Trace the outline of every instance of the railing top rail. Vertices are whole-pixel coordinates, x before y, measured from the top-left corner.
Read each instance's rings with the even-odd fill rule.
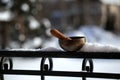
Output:
[[[45,57],[60,58],[88,58],[103,59],[120,59],[120,52],[73,52],[65,51],[67,52],[63,51],[31,51],[27,50],[23,51],[24,50],[20,51],[22,50],[11,51],[13,50],[0,50],[0,56],[3,57]]]

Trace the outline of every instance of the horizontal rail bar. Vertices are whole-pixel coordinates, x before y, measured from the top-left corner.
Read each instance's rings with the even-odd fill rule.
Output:
[[[91,72],[77,72],[63,71],[45,71],[41,72],[43,71],[33,70],[1,70],[1,72],[0,73],[5,74],[10,74],[14,75],[12,74],[17,75],[34,75],[38,76],[42,75],[47,76],[60,76],[75,77],[86,77],[89,78],[87,77],[92,78],[105,78],[116,79],[120,79],[120,74],[114,73],[105,73]]]
[[[18,51],[20,50],[15,51],[3,50],[0,51],[0,56],[3,57],[45,57],[60,58],[89,58],[104,59],[120,59],[120,52],[71,52],[67,51],[69,52],[59,51],[28,51],[30,50],[26,51]]]

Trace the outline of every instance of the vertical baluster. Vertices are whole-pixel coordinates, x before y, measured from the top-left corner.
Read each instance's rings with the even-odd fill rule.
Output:
[[[13,66],[13,63],[12,58],[2,57],[0,63],[0,70],[8,70],[12,70]],[[4,73],[0,73],[0,80],[4,80]],[[8,63],[5,62],[8,60]],[[8,65],[9,65],[9,66],[8,67]],[[0,71],[0,72],[1,72],[2,71]]]
[[[0,80],[4,80],[4,76],[2,72],[1,74],[1,70],[3,70],[3,65],[4,57],[2,57],[0,63]]]
[[[0,73],[0,80],[4,80],[3,74]]]
[[[93,60],[88,58],[84,58],[82,64],[82,71],[93,72]],[[86,80],[86,77],[82,77],[82,80]],[[87,62],[89,62],[89,66],[87,66]]]
[[[52,58],[48,58],[49,64],[45,64],[45,62],[47,58],[43,57],[42,58],[40,66],[40,69],[42,73],[41,78],[41,80],[45,80],[45,77],[43,73],[45,72],[43,71],[51,71],[53,68],[53,63]],[[49,65],[49,66],[48,67],[48,65]]]

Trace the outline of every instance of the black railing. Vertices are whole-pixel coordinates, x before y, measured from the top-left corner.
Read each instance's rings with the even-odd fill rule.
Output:
[[[30,50],[26,51],[23,51],[19,50],[15,51],[7,50],[1,50],[0,53],[1,60],[0,63],[0,78],[1,78],[0,80],[4,80],[4,74],[8,74],[25,75],[36,75],[41,76],[41,80],[45,80],[45,76],[59,76],[76,77],[82,77],[82,80],[86,80],[86,78],[101,78],[116,79],[120,79],[120,74],[116,73],[94,72],[94,66],[92,58],[93,59],[120,59],[120,53],[118,52],[107,52],[109,53],[105,52],[70,52],[56,51],[58,52],[52,51],[28,51]],[[51,58],[83,58],[82,65],[82,70],[75,72],[77,71],[54,71],[53,68],[54,67],[53,64],[53,59]],[[11,57],[40,57],[42,58],[40,66],[40,70],[17,70],[13,69],[13,64],[14,62]],[[45,64],[46,58],[49,62],[50,63]],[[89,65],[86,65],[86,63],[89,63]],[[7,63],[4,62],[7,60]]]

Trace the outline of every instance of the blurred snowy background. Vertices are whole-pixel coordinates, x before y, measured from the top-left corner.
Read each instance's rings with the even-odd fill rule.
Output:
[[[83,35],[86,37],[87,41],[88,42],[104,44],[107,44],[118,47],[120,48],[120,0],[0,0],[0,49],[36,49],[48,47],[53,47],[60,48],[58,42],[58,40],[54,37],[49,32],[51,28],[55,28],[59,30],[63,33],[68,36],[79,36]],[[103,72],[101,71],[108,72],[120,72],[119,65],[120,60],[94,60],[95,68],[94,70],[96,71]],[[81,62],[81,58],[80,60],[72,59],[56,59],[55,62],[55,70],[60,70],[58,69],[65,70],[74,70],[76,71],[81,70],[81,64],[77,64]],[[14,58],[15,64],[14,63],[14,68],[27,69],[39,69],[39,60],[41,59],[27,58]],[[6,80],[14,80],[18,79],[21,80],[39,80],[40,77],[34,76],[16,76],[15,74],[15,77],[7,75],[5,77]],[[55,79],[64,80],[68,79],[71,80],[79,80],[79,78],[73,78],[47,77],[47,80],[57,80]],[[64,62],[68,63],[64,65],[60,65],[64,63],[62,62]],[[32,64],[35,63],[35,65]]]
[[[51,28],[55,28],[59,30],[68,36],[72,36],[83,35],[86,37],[88,42],[95,42],[103,44],[111,44],[119,47],[120,25],[120,14],[119,16],[120,10],[120,1],[118,0],[109,0],[111,1],[105,0],[85,0],[87,1],[81,0],[60,0],[62,1],[56,0],[30,0],[26,1],[22,0],[0,0],[0,33],[1,31],[0,38],[0,48],[2,49],[21,48],[25,48],[29,49],[30,48],[34,49],[52,46],[56,47],[58,43],[57,43],[55,38],[51,35],[49,31]],[[50,44],[49,46],[45,44]]]

